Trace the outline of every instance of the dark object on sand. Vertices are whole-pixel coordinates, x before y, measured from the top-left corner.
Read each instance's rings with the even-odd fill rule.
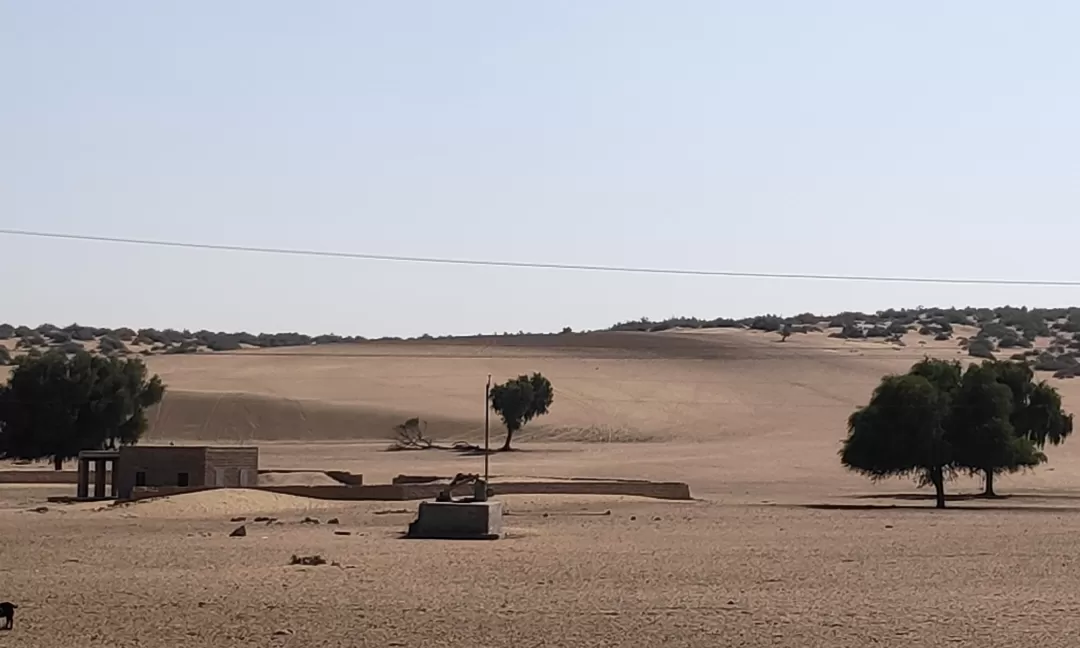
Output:
[[[0,617],[3,621],[3,629],[9,630],[13,629],[13,624],[15,612],[18,606],[10,602],[0,602]]]

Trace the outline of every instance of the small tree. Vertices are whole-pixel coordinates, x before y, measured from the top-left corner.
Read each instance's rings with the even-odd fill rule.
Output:
[[[909,374],[886,376],[875,390],[868,405],[855,411],[848,419],[848,435],[840,452],[842,465],[876,480],[894,476],[916,475],[921,485],[932,484],[935,490],[937,508],[945,508],[944,482],[951,472],[952,449],[946,438],[945,424],[949,410],[948,397],[923,376]]]
[[[781,338],[780,342],[784,342],[792,335],[792,327],[790,323],[784,323],[782,327],[779,331]]]
[[[7,384],[0,388],[0,457],[33,460],[51,457],[58,471],[64,460],[76,457],[81,450],[108,448],[136,443],[148,427],[144,410],[161,401],[165,387],[157,376],[148,377],[145,365],[138,359],[123,359],[93,355],[81,350],[69,356],[58,349],[44,354],[19,358]]]
[[[507,429],[507,435],[502,450],[510,451],[513,434],[534,418],[547,414],[554,399],[553,388],[549,380],[539,373],[534,373],[530,376],[523,375],[492,387],[489,394],[490,406],[500,417]]]

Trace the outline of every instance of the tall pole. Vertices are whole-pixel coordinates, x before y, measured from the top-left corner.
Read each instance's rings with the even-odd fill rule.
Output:
[[[484,449],[484,477],[485,489],[489,481],[489,465],[490,443],[490,432],[489,428],[490,418],[490,399],[491,375],[488,374],[485,392],[485,426]]]

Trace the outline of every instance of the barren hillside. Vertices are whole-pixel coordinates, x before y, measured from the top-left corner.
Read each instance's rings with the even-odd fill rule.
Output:
[[[489,372],[495,381],[534,370],[546,374],[557,387],[557,403],[551,415],[528,427],[522,439],[622,441],[716,440],[729,436],[838,412],[845,417],[886,370],[901,369],[919,354],[873,343],[824,343],[804,337],[781,344],[776,337],[740,330],[718,330],[711,332],[601,333],[559,337],[513,337],[463,342],[338,345],[330,349],[302,348],[274,351],[260,350],[228,355],[202,354],[150,357],[149,364],[171,388],[154,421],[155,437],[222,441],[254,439],[386,439],[390,426],[414,415],[428,421],[431,433],[442,440],[473,439],[482,430],[484,385]]]
[[[407,342],[246,351],[241,353],[155,356],[148,359],[151,369],[161,375],[171,389],[154,420],[153,435],[158,438],[214,440],[344,440],[385,439],[391,426],[413,415],[429,421],[431,434],[443,440],[474,439],[482,429],[484,384],[489,373],[495,381],[534,370],[544,373],[556,384],[557,402],[551,415],[527,427],[522,440],[641,441],[708,441],[794,426],[839,428],[853,407],[863,402],[884,372],[901,371],[925,354],[966,358],[954,343],[926,341],[908,333],[902,346],[887,340],[843,340],[816,333],[800,335],[781,343],[780,336],[739,329],[674,330],[656,334],[615,332],[556,336],[525,336],[461,339],[450,342]],[[1056,381],[1069,393],[1070,381]]]

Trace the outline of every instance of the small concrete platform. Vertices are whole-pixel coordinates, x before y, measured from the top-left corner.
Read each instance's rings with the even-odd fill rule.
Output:
[[[407,536],[411,538],[449,539],[498,539],[502,532],[503,505],[501,501],[420,502],[417,519],[410,524]]]

